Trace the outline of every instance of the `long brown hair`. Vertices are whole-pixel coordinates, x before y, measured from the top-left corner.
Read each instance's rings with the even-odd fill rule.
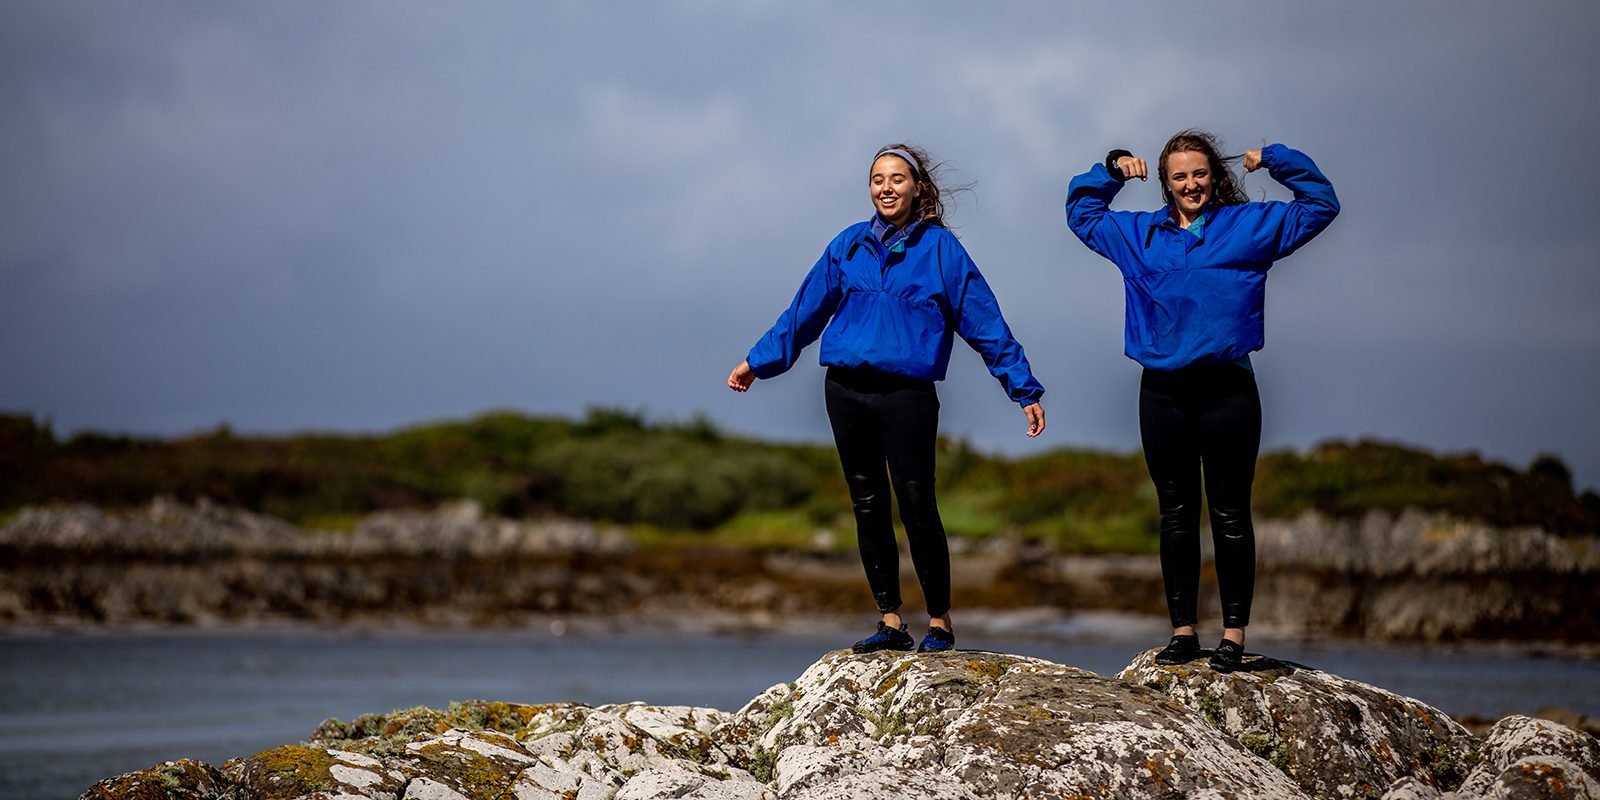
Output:
[[[935,162],[923,148],[907,143],[893,143],[884,146],[877,151],[880,157],[886,150],[902,150],[912,155],[916,161],[912,165],[919,191],[917,203],[913,210],[913,218],[947,228],[943,218],[946,212],[944,199],[955,192],[971,190],[971,185],[964,185],[941,188],[940,183],[945,162]]]
[[[1213,134],[1197,129],[1186,129],[1171,137],[1161,152],[1158,164],[1158,175],[1163,199],[1169,206],[1174,204],[1174,199],[1166,185],[1168,156],[1177,152],[1198,152],[1206,157],[1212,177],[1212,196],[1219,205],[1235,205],[1249,202],[1239,180],[1229,166],[1229,162],[1239,160],[1242,156],[1223,156],[1221,144]]]

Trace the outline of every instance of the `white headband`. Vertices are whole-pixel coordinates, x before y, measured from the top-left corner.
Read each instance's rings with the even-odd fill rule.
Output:
[[[904,149],[891,147],[879,151],[874,160],[885,155],[893,155],[900,158],[905,161],[910,165],[914,178],[920,178],[920,174],[921,170],[917,160],[913,155]]]

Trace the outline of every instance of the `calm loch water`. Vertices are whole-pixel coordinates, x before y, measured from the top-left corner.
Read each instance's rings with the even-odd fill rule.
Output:
[[[597,704],[635,700],[734,709],[769,686],[791,680],[825,652],[849,644],[850,633],[740,636],[709,634],[355,632],[294,630],[288,631],[174,631],[0,634],[0,798],[71,800],[96,780],[182,756],[214,763],[307,738],[320,721],[421,705],[439,707],[463,698],[545,703],[566,700]],[[1451,713],[1491,717],[1553,705],[1600,717],[1600,662],[1534,656],[1514,648],[1405,646],[1317,643],[1278,646],[1259,637],[1250,648],[1411,695]],[[1057,626],[1048,637],[1001,634],[963,636],[961,646],[1032,655],[1110,675],[1120,670],[1137,650],[1163,643],[1165,637],[1158,620],[1134,624]]]

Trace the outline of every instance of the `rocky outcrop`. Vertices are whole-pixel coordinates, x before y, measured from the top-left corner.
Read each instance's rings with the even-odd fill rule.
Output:
[[[1484,738],[1479,763],[1461,786],[1461,795],[1503,798],[1567,797],[1600,798],[1600,740],[1553,722],[1515,715],[1498,722]]]
[[[898,786],[909,797],[1179,797],[1210,789],[1220,797],[1303,796],[1285,775],[1231,741],[1202,717],[1142,686],[1035,659],[973,652],[934,657],[881,654],[859,657],[840,653],[823,658],[792,685],[774,687],[739,711],[722,738],[740,750],[774,755],[773,784],[782,797],[872,797]]]
[[[429,624],[524,624],[550,615],[641,618],[660,608],[676,616],[737,617],[741,625],[757,625],[787,613],[857,613],[870,603],[856,556],[825,551],[761,553],[678,546],[639,548],[617,530],[574,520],[517,521],[485,516],[474,503],[458,503],[429,512],[387,512],[366,517],[348,531],[307,530],[270,517],[204,503],[195,506],[158,500],[143,508],[115,514],[86,506],[26,509],[0,528],[0,625],[156,622],[183,624],[267,621],[353,622],[407,620]],[[970,605],[1005,608],[1029,601],[1028,585],[1000,575],[1013,557],[986,549],[958,560],[955,573]]]
[[[1464,778],[1461,766],[1476,748],[1469,733],[1450,717],[1417,700],[1300,665],[1256,655],[1247,657],[1242,671],[1221,675],[1198,661],[1176,667],[1157,665],[1151,651],[1138,656],[1118,677],[1154,689],[1206,718],[1213,726],[1261,758],[1266,759],[1313,797],[1367,797],[1407,777],[1432,787],[1453,787]]]
[[[466,502],[427,513],[384,513],[367,516],[350,531],[306,530],[268,516],[207,504],[189,505],[159,501],[128,513],[112,514],[85,506],[24,510],[0,531],[0,621],[37,624],[80,620],[111,624],[141,621],[180,623],[271,620],[342,622],[372,618],[463,624],[528,613],[608,612],[631,599],[631,592],[616,590],[622,575],[614,568],[633,549],[621,533],[581,522],[561,520],[522,522],[482,516],[477,506]]]
[[[1200,662],[1173,667],[1156,665],[1147,651],[1114,679],[1032,658],[983,652],[851,654],[830,652],[791,683],[776,685],[734,712],[688,707],[467,702],[442,711],[419,709],[323,723],[308,741],[230,761],[218,770],[189,760],[104,780],[84,793],[85,800],[154,797],[284,800],[292,798],[434,800],[699,798],[703,800],[786,800],[804,798],[1420,798],[1600,797],[1600,745],[1593,737],[1544,720],[1510,716],[1477,738],[1425,703],[1299,665],[1255,656],[1240,673],[1216,674]]]
[[[741,625],[758,625],[792,614],[858,613],[871,605],[855,554],[830,550],[766,553],[682,546],[638,547],[616,530],[572,520],[517,521],[486,516],[472,503],[453,504],[430,512],[389,512],[368,516],[349,531],[310,530],[237,509],[161,501],[118,515],[83,506],[25,510],[0,529],[0,624],[157,621],[182,624],[266,620],[337,622],[396,618],[436,624],[523,624],[540,615],[648,616],[655,609],[742,617]],[[1253,619],[1286,635],[1337,633],[1358,638],[1443,640],[1508,638],[1583,643],[1600,640],[1600,607],[1592,602],[1592,586],[1600,577],[1600,539],[1553,536],[1537,530],[1502,530],[1409,511],[1396,517],[1374,512],[1360,521],[1336,521],[1309,513],[1292,521],[1258,521],[1258,572]],[[952,540],[955,600],[961,608],[1106,609],[1164,616],[1160,562],[1147,555],[1068,556],[998,536],[981,544]],[[1208,569],[1203,594],[1215,596]]]
[[[157,558],[172,561],[209,560],[227,557],[328,560],[382,558],[469,559],[535,557],[579,552],[615,555],[630,549],[627,540],[619,532],[576,521],[525,522],[484,516],[478,504],[467,502],[446,505],[432,512],[381,512],[365,516],[349,531],[306,530],[276,518],[204,502],[192,505],[157,499],[145,507],[117,515],[84,505],[24,509],[1,530],[0,543],[18,554],[61,555],[73,553],[130,559]]]
[[[196,789],[191,796],[240,800],[286,800],[290,798],[371,798],[375,800],[491,800],[508,797],[531,800],[689,797],[707,800],[756,800],[775,798],[774,792],[711,738],[733,715],[712,709],[648,706],[638,703],[596,707],[567,703],[543,705],[470,702],[453,705],[446,711],[419,709],[362,717],[351,723],[325,722],[307,743],[287,745],[233,761],[212,772],[222,780]],[[82,796],[90,800],[132,797],[123,787],[149,784],[152,776],[170,768],[165,765],[98,783]]]
[[[1367,638],[1440,640],[1508,638],[1591,641],[1600,630],[1600,610],[1593,602],[1593,584],[1600,579],[1600,538],[1556,536],[1534,528],[1507,530],[1409,510],[1396,516],[1375,511],[1358,520],[1332,520],[1310,512],[1292,520],[1266,520],[1256,525],[1259,568],[1264,576],[1258,583],[1253,617],[1294,630],[1310,632],[1336,630]]]
[[[210,800],[223,796],[230,788],[230,781],[211,765],[190,759],[181,759],[163,763],[150,769],[129,773],[100,782],[89,789],[82,797],[96,800]]]

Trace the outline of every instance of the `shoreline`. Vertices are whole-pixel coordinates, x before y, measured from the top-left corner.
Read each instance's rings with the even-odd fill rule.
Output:
[[[73,624],[0,627],[0,643],[104,642],[196,643],[265,639],[281,644],[304,639],[332,644],[354,642],[393,644],[434,640],[474,644],[589,645],[628,641],[681,643],[684,639],[774,644],[781,642],[814,643],[819,654],[847,649],[852,638],[866,629],[862,619],[819,620],[802,628],[733,629],[720,623],[664,626],[651,619],[630,625],[608,619],[548,619],[544,625],[455,628],[407,622],[392,624],[323,624],[297,620],[261,620],[239,625],[179,625],[145,622],[122,625]],[[1600,663],[1600,643],[1577,645],[1560,642],[1475,641],[1444,644],[1416,642],[1361,642],[1341,637],[1305,637],[1277,638],[1264,631],[1251,637],[1248,654],[1302,660],[1310,669],[1323,669],[1322,659],[1349,652],[1413,660],[1453,656],[1473,660],[1504,659],[1536,662],[1545,660],[1576,665]],[[1063,646],[1127,652],[1127,657],[1159,644],[1164,635],[1149,636],[1152,626],[1165,626],[1165,620],[1138,615],[1092,612],[1081,616],[1094,618],[1075,632],[1030,633],[1006,626],[962,625],[962,639],[979,645],[957,648],[960,653],[994,653],[982,645],[1001,642],[1019,652],[1052,650]],[[1550,719],[1600,737],[1600,706],[1584,711],[1582,702],[1569,701],[1499,709],[1498,715],[1469,712],[1451,715],[1474,731],[1512,713]],[[982,618],[985,610],[973,609],[968,615]],[[551,628],[553,622],[569,623]]]
[[[325,635],[330,638],[442,637],[479,638],[504,637],[532,640],[647,638],[685,635],[721,638],[836,639],[843,648],[851,637],[866,631],[876,618],[876,613],[824,615],[805,622],[772,623],[769,615],[686,615],[665,612],[658,614],[636,614],[626,620],[596,615],[540,615],[462,626],[451,620],[425,621],[407,617],[342,619],[327,621],[287,618],[177,622],[148,620],[108,623],[73,618],[18,624],[0,624],[0,639],[23,639],[161,636],[202,638],[241,635]],[[1014,609],[957,609],[953,615],[962,636],[978,639],[1000,638],[1049,643],[1124,644],[1139,650],[1168,635],[1164,617],[1112,611],[1066,612],[1047,607]],[[1357,645],[1366,650],[1460,654],[1600,663],[1600,643],[1553,640],[1481,639],[1445,641],[1371,640],[1339,634],[1323,635],[1275,630],[1269,625],[1251,625],[1248,646],[1330,648]],[[1018,624],[1024,622],[1044,622],[1044,629]],[[914,630],[922,624],[912,615],[907,618]]]

